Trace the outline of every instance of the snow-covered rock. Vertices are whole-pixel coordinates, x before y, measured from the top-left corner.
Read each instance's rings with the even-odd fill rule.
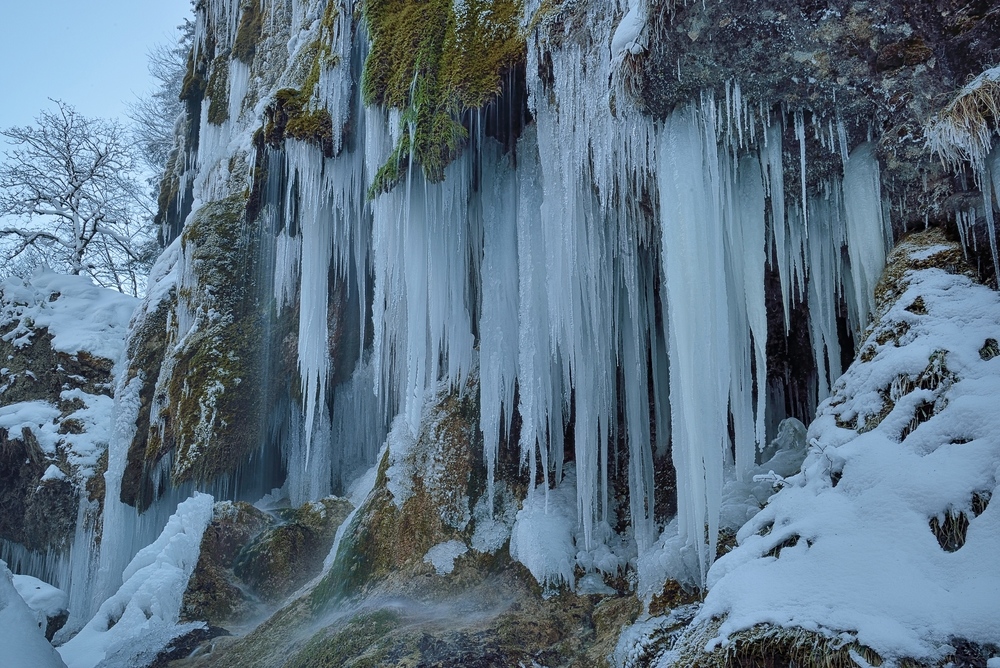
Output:
[[[13,575],[13,583],[18,593],[35,615],[38,625],[43,631],[47,639],[51,640],[53,635],[66,620],[68,613],[67,607],[68,599],[66,592],[32,576],[26,575]]]

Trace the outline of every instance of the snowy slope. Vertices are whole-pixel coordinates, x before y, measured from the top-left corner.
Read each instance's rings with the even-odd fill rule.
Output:
[[[133,311],[138,303],[136,298],[95,285],[87,277],[58,274],[44,270],[26,279],[10,277],[0,282],[0,327],[17,324],[4,338],[16,346],[26,344],[38,329],[47,328],[53,337],[52,346],[56,351],[74,355],[83,352],[93,356],[116,361],[122,352],[125,334]]]

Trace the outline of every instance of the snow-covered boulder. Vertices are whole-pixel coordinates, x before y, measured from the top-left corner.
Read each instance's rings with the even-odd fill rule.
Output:
[[[18,593],[35,615],[38,625],[44,632],[47,639],[51,641],[56,631],[64,625],[68,617],[67,603],[68,599],[66,592],[50,584],[29,575],[13,575],[13,583]]]

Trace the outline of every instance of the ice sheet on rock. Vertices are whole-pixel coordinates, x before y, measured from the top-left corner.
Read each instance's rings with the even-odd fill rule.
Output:
[[[0,561],[0,643],[3,665],[12,668],[65,668],[65,664],[44,635],[44,621],[40,622],[36,616],[19,594],[12,579],[13,577],[5,562]]]
[[[454,570],[455,560],[465,554],[469,549],[464,542],[456,540],[451,540],[446,542],[438,544],[430,548],[424,557],[423,561],[432,565],[438,575],[445,575],[450,573]]]
[[[536,489],[526,498],[513,526],[509,547],[511,557],[523,564],[546,590],[565,584],[572,588],[575,583],[574,569],[576,560],[576,548],[573,531],[578,522],[574,471],[572,466],[566,466],[563,482],[551,490]]]
[[[214,498],[205,494],[196,494],[179,505],[156,541],[139,551],[122,573],[122,584],[116,593],[103,603],[95,616],[74,637],[59,648],[59,652],[70,668],[94,668],[106,658],[126,648],[133,652],[142,648],[157,649],[154,645],[161,647],[178,633],[189,629],[177,629],[183,594],[198,559],[202,535],[212,517]]]
[[[516,520],[518,510],[516,499],[513,494],[505,484],[501,484],[496,488],[492,497],[487,494],[481,495],[473,510],[474,531],[470,541],[470,546],[478,552],[494,554],[505,544],[510,537],[512,528]]]

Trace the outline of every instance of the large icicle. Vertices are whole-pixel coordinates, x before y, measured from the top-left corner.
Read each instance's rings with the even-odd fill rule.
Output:
[[[495,467],[501,429],[509,435],[514,402],[514,388],[517,375],[518,349],[518,247],[517,243],[518,185],[515,173],[505,164],[507,160],[499,155],[492,141],[483,151],[482,187],[485,191],[484,195],[483,245],[481,274],[480,359],[481,427],[484,439],[484,457],[487,469],[489,499],[493,500]]]
[[[874,301],[874,287],[885,264],[886,250],[879,167],[875,154],[875,146],[871,143],[862,143],[851,152],[846,166],[843,186],[848,248],[854,292],[852,298],[859,319],[856,324],[859,331],[867,326]]]
[[[702,579],[715,556],[722,488],[723,459],[727,446],[727,407],[730,376],[729,359],[730,343],[723,232],[724,228],[719,209],[719,168],[713,115],[692,106],[676,111],[665,122],[658,149],[660,205],[667,312],[669,321],[671,404],[674,464],[677,472],[679,534],[697,549]]]

